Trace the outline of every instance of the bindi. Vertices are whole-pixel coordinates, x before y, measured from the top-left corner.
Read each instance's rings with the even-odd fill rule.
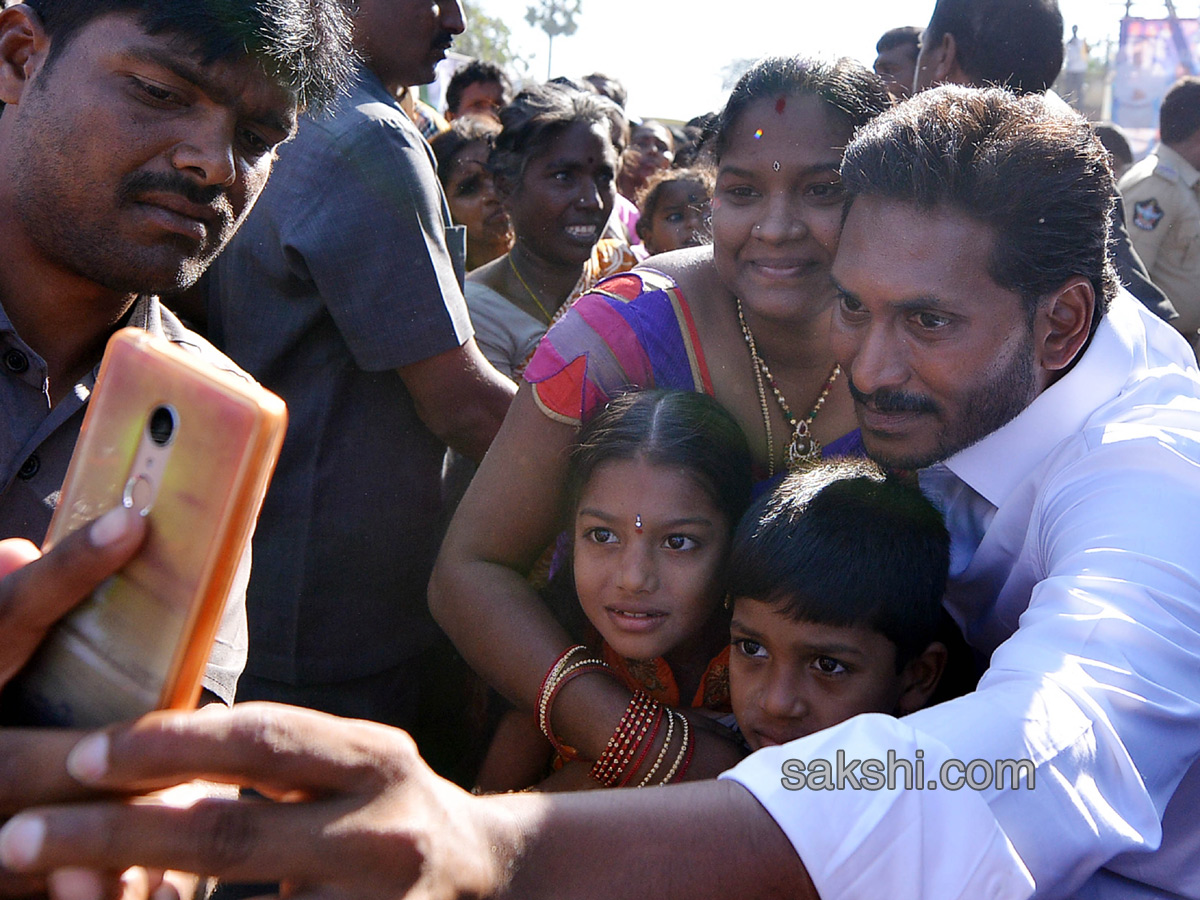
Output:
[[[775,106],[775,110],[778,115],[782,115],[786,109],[786,97],[781,96],[777,100]]]

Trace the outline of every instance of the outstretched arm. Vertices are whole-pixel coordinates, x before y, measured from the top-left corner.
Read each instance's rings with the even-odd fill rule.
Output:
[[[273,801],[205,800],[188,809],[109,803],[41,808],[17,816],[0,833],[0,863],[19,872],[42,872],[68,865],[95,865],[99,860],[191,870],[237,880],[282,882],[292,897],[522,897],[693,897],[725,894],[743,897],[816,897],[803,867],[783,834],[748,792],[728,781],[637,791],[598,791],[585,794],[473,797],[438,777],[421,762],[407,734],[372,723],[345,721],[313,712],[266,704],[246,704],[231,710],[153,714],[133,725],[90,736],[73,751],[68,764],[74,776],[95,787],[143,790],[197,777],[238,782],[255,787]]]

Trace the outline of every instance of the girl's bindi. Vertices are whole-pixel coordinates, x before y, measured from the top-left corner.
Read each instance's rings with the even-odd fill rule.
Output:
[[[786,107],[786,97],[781,96],[777,100],[775,106],[775,110],[778,115],[782,115],[785,111]]]

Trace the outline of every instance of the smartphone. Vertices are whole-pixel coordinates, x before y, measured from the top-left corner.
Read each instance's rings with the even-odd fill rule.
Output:
[[[147,538],[136,556],[56,625],[29,663],[4,690],[2,719],[5,723],[94,727],[131,718],[159,708],[191,708],[198,700],[205,666],[240,562],[256,521],[286,431],[286,407],[279,397],[249,381],[209,365],[199,357],[140,329],[124,328],[109,341],[44,546],[45,550],[120,503],[147,517]]]

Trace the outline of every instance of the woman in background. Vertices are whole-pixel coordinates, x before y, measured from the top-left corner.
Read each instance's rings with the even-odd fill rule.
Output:
[[[467,228],[466,271],[471,271],[509,251],[513,239],[509,218],[500,201],[491,172],[488,168],[488,158],[501,128],[489,119],[467,117],[456,120],[449,130],[437,134],[429,142],[437,160],[439,177],[448,201],[453,221]]]
[[[628,269],[636,262],[625,246],[601,237],[613,208],[616,171],[625,119],[611,102],[595,94],[557,85],[540,85],[523,90],[501,114],[502,128],[488,161],[502,202],[512,224],[514,241],[511,251],[474,271],[468,279],[464,291],[480,349],[495,367],[513,378],[519,375],[536,345],[560,310],[595,284],[603,276]]]

